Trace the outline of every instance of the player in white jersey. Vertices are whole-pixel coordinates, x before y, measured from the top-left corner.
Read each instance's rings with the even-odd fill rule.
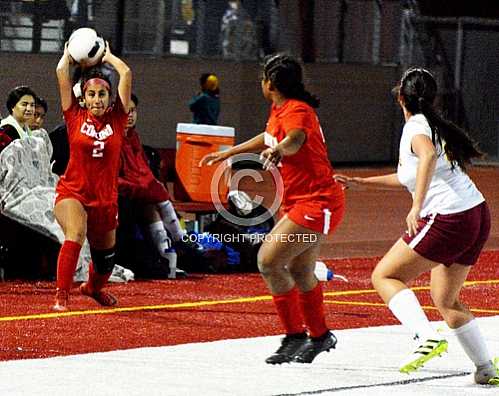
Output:
[[[435,305],[448,325],[453,331],[466,353],[476,366],[475,382],[479,384],[499,385],[498,361],[493,362],[476,321],[471,313],[459,300],[460,292],[472,265],[476,262],[489,234],[490,228],[490,215],[485,199],[465,172],[466,166],[474,158],[482,155],[466,132],[437,114],[433,106],[437,91],[436,81],[428,70],[421,68],[411,68],[405,72],[395,92],[406,121],[401,138],[397,173],[387,175],[364,178],[336,175],[336,179],[346,184],[360,184],[369,186],[405,186],[412,195],[413,203],[406,219],[407,230],[385,255],[373,271],[372,280],[374,286],[394,315],[423,342],[403,363],[399,371],[407,373],[417,370],[429,360],[447,350],[447,341],[433,329],[413,292],[407,285],[421,274],[431,270],[431,295]]]

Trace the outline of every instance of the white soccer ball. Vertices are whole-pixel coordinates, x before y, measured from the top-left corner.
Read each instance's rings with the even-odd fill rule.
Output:
[[[91,28],[79,28],[72,33],[68,41],[68,49],[69,53],[76,63],[92,66],[98,63],[102,57],[106,48],[106,44],[103,38],[99,36],[95,30]]]

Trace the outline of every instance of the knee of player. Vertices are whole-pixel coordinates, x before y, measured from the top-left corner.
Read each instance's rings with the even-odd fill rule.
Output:
[[[314,273],[315,263],[309,263],[311,264],[301,265],[289,265],[287,266],[288,270],[293,278],[296,280],[305,279],[310,279],[312,278]]]
[[[459,308],[461,304],[457,297],[452,297],[438,291],[433,291],[432,289],[431,293],[431,297],[437,309],[440,311],[455,310]]]
[[[86,231],[85,227],[74,227],[65,230],[65,238],[66,240],[70,240],[79,243],[81,246],[84,243],[86,235]]]
[[[269,272],[269,262],[266,256],[260,252],[259,252],[257,256],[257,263],[258,269],[260,273],[264,274]]]
[[[274,273],[278,273],[284,271],[288,271],[286,268],[287,263],[282,261],[279,256],[274,254],[271,250],[264,250],[260,249],[257,258],[257,263],[259,271],[263,275],[269,275]]]
[[[275,258],[273,254],[267,249],[260,249],[257,256],[257,263],[260,273],[265,274],[263,275],[268,274],[275,271]]]
[[[378,272],[376,267],[371,274],[371,282],[374,288],[377,289],[378,287],[378,286],[383,278],[382,274],[381,274],[379,270]]]

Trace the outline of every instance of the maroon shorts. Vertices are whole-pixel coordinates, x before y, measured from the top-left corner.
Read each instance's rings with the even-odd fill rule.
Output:
[[[484,202],[466,211],[446,215],[436,214],[429,215],[419,220],[418,234],[411,237],[406,232],[402,238],[416,252],[427,259],[449,266],[455,263],[466,265],[472,265],[477,261],[483,247],[488,238],[491,226],[490,213],[487,204]]]

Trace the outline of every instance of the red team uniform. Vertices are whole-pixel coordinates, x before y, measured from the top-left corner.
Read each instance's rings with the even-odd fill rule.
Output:
[[[120,155],[123,138],[128,115],[123,108],[118,96],[116,103],[106,111],[103,117],[95,118],[87,109],[81,108],[75,99],[69,109],[63,112],[67,127],[70,150],[70,159],[64,175],[60,178],[56,191],[56,203],[66,198],[73,198],[78,200],[84,207],[88,215],[87,224],[88,232],[104,233],[117,228],[117,214],[118,174],[120,163]]]
[[[153,204],[166,201],[170,199],[170,195],[164,185],[156,179],[148,164],[147,158],[143,149],[137,132],[135,128],[131,128],[126,132],[121,153],[121,169],[119,177],[119,194],[139,201],[146,204]]]
[[[292,221],[304,227],[320,233],[327,234],[332,233],[342,220],[345,208],[345,200],[342,186],[333,179],[333,169],[328,158],[324,136],[317,116],[313,108],[304,102],[290,98],[280,107],[272,105],[271,112],[267,125],[265,135],[265,144],[270,147],[274,147],[285,138],[288,132],[294,129],[304,130],[307,138],[296,154],[282,157],[280,171],[283,180],[284,190],[284,197],[282,209]]]

